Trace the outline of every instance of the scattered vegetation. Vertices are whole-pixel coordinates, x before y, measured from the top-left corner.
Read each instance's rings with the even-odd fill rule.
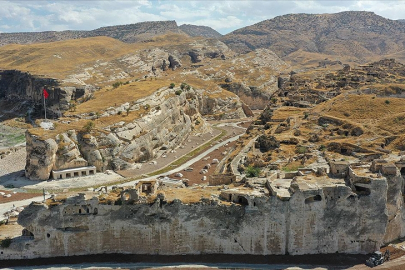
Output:
[[[71,112],[75,112],[76,110],[76,102],[74,100],[70,100],[72,101],[69,101],[69,109]]]
[[[258,177],[261,171],[261,169],[257,167],[252,166],[248,166],[246,169],[246,176],[249,177]]]
[[[91,132],[91,129],[92,131],[95,127],[95,122],[90,120],[90,121],[87,122],[83,127],[83,131],[85,131],[87,133]]]
[[[300,154],[304,154],[308,152],[308,148],[305,146],[297,146],[296,151],[296,153]]]
[[[180,86],[181,90],[187,90],[187,91],[191,89],[191,86],[186,83],[183,82]]]
[[[112,84],[112,86],[114,89],[119,87],[119,86],[123,85],[123,83],[119,81],[120,82],[116,82]]]

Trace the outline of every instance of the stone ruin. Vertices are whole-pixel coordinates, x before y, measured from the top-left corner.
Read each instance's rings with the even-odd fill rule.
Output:
[[[31,238],[13,242],[10,248],[2,250],[1,259],[13,259],[23,257],[20,250],[24,250],[24,258],[49,257],[107,253],[156,254],[172,255],[185,254],[288,254],[292,255],[324,253],[370,253],[387,243],[405,235],[405,225],[403,204],[404,180],[401,173],[405,171],[405,158],[400,160],[378,159],[371,162],[330,160],[328,168],[303,168],[296,172],[271,171],[263,177],[246,178],[227,184],[219,183],[219,190],[211,194],[211,198],[202,197],[194,202],[185,203],[178,199],[168,200],[165,195],[167,188],[155,180],[142,180],[132,187],[121,191],[115,200],[88,198],[83,194],[63,200],[44,203],[34,203],[21,212],[18,221],[26,230]],[[204,191],[205,187],[173,188],[180,193],[186,190]]]

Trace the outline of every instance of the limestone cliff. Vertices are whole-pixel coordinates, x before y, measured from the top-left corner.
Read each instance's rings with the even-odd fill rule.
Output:
[[[34,111],[33,113],[39,113],[43,108],[43,89],[45,88],[50,96],[46,99],[48,116],[56,115],[59,112],[69,110],[69,101],[78,99],[89,93],[95,91],[95,87],[90,85],[73,87],[61,86],[59,81],[55,79],[32,75],[28,72],[24,72],[17,70],[2,70],[0,73],[0,98],[10,102],[17,102],[34,108],[37,106],[38,111]]]
[[[27,157],[26,176],[31,179],[40,180],[48,180],[52,170],[58,170],[92,165],[96,167],[98,172],[108,169],[119,170],[133,168],[140,165],[139,163],[150,160],[180,146],[187,136],[196,129],[200,132],[206,132],[210,129],[201,116],[219,114],[223,117],[240,118],[245,116],[245,111],[240,100],[236,96],[225,98],[211,98],[205,95],[203,91],[191,89],[179,93],[177,89],[170,89],[166,87],[147,97],[130,104],[124,104],[118,109],[112,109],[105,112],[101,117],[106,117],[121,113],[127,108],[134,111],[147,107],[147,114],[128,123],[123,121],[112,124],[96,132],[88,132],[72,129],[45,140],[29,131],[26,133],[27,141]],[[96,117],[84,114],[77,116],[89,119]]]
[[[292,182],[290,188],[291,196],[290,200],[282,200],[276,195],[256,191],[242,192],[235,190],[224,190],[221,196],[228,201],[228,196],[237,202],[226,205],[215,199],[203,199],[199,202],[186,204],[177,199],[169,203],[160,194],[152,204],[139,203],[135,204],[111,205],[103,203],[96,198],[86,200],[84,196],[72,197],[61,203],[54,202],[49,206],[32,204],[19,215],[19,223],[34,235],[32,240],[13,243],[10,249],[4,251],[3,258],[8,259],[21,257],[23,251],[26,258],[62,256],[109,253],[156,254],[174,255],[179,254],[251,254],[262,255],[273,254],[344,253],[364,253],[373,252],[382,244],[387,223],[387,216],[385,212],[386,202],[387,182],[385,178],[371,180],[371,193],[366,196],[357,196],[348,186],[331,184],[323,187],[302,188],[306,185],[302,181]],[[24,251],[18,250],[25,245]]]

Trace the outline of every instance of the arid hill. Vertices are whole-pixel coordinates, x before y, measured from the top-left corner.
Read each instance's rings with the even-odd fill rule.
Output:
[[[215,35],[221,35],[214,30],[208,27],[200,26],[187,26],[179,27],[175,21],[152,21],[148,22],[142,22],[134,24],[123,25],[102,27],[94,30],[86,31],[55,31],[35,32],[13,33],[0,33],[0,47],[9,44],[28,44],[50,42],[92,37],[106,36],[114,38],[124,42],[131,43],[148,40],[156,36],[172,33],[185,34],[186,31],[191,36],[215,37]]]
[[[222,36],[220,33],[213,29],[209,27],[205,26],[201,26],[186,24],[184,24],[179,27],[183,32],[184,32],[190,36],[194,37],[199,36],[209,38],[218,38]]]
[[[346,56],[350,57],[355,61],[365,61],[370,60],[377,56],[396,54],[403,57],[405,46],[405,25],[398,21],[387,19],[370,12],[366,12],[348,11],[334,14],[291,14],[276,17],[272,19],[263,21],[254,25],[242,28],[224,36],[221,40],[227,44],[231,49],[241,52],[248,52],[260,48],[267,48],[273,50],[278,56],[283,57],[287,56],[298,51],[305,53],[320,53],[325,55]]]

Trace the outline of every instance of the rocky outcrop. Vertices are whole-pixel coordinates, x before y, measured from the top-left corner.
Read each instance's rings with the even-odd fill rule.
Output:
[[[25,172],[26,177],[32,180],[42,180],[49,179],[49,175],[55,163],[56,159],[56,153],[58,149],[58,146],[54,139],[41,140],[38,136],[30,134],[28,131],[26,134],[26,148],[27,154]]]
[[[38,105],[40,110],[42,109],[43,99],[43,89],[47,90],[49,96],[46,100],[48,113],[49,117],[53,111],[56,115],[56,112],[65,111],[69,109],[69,102],[72,100],[76,100],[83,97],[87,94],[91,93],[95,91],[95,87],[89,85],[85,86],[69,87],[61,86],[59,81],[51,78],[46,78],[32,75],[29,73],[16,70],[4,70],[0,72],[0,98],[14,102],[27,102],[32,103],[33,106]]]
[[[108,169],[120,170],[132,168],[142,162],[152,159],[180,146],[197,125],[199,132],[207,132],[209,128],[202,119],[202,115],[214,115],[221,114],[223,118],[240,118],[245,116],[242,104],[237,97],[223,99],[219,98],[210,98],[204,95],[202,91],[191,89],[178,92],[178,88],[173,89],[165,88],[150,96],[139,100],[133,104],[123,104],[131,110],[136,110],[142,107],[148,107],[148,113],[140,118],[128,123],[120,122],[110,125],[100,132],[88,132],[77,130],[69,130],[45,141],[41,141],[38,136],[27,132],[27,159],[26,176],[31,179],[40,180],[49,179],[52,170],[56,170],[86,166],[95,166],[98,172]],[[117,114],[119,110],[111,110],[104,113],[101,117]],[[53,145],[52,150],[48,150],[49,145]],[[34,157],[41,161],[33,161]],[[84,114],[82,117],[92,117]]]

